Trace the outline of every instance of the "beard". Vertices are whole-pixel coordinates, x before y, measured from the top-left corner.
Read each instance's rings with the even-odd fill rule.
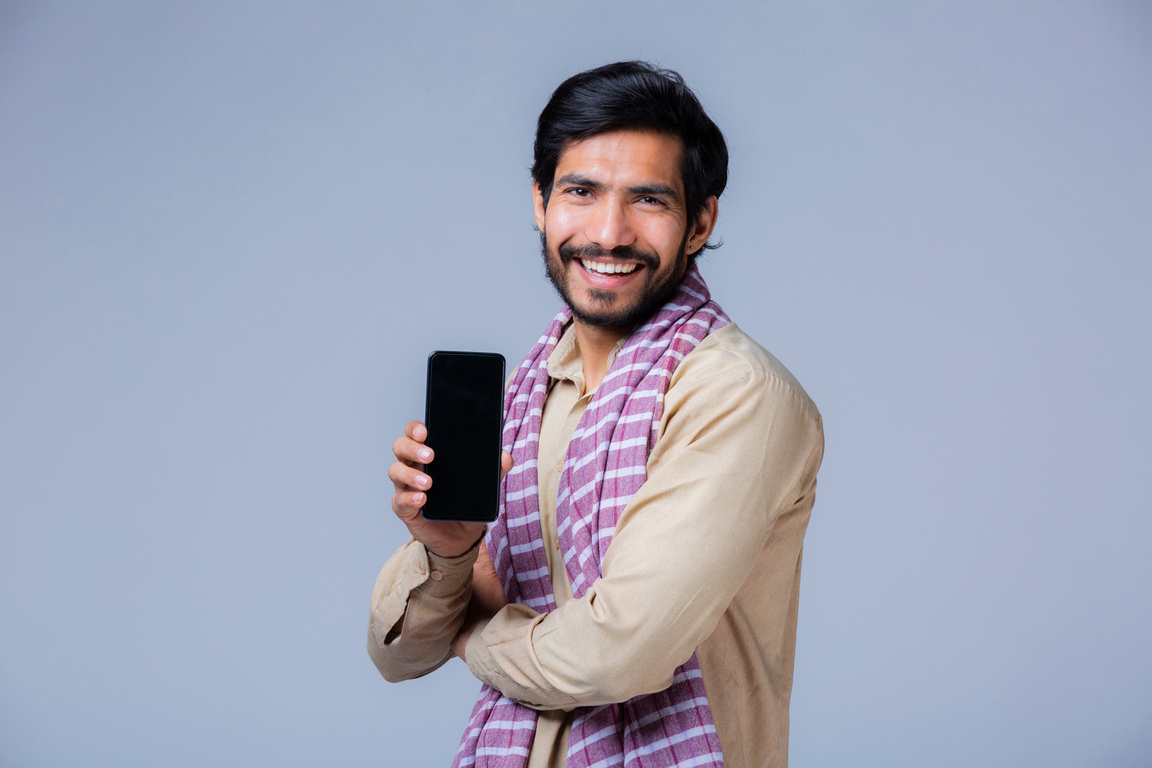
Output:
[[[687,264],[686,246],[688,235],[686,231],[675,258],[662,274],[659,270],[661,260],[656,252],[620,246],[609,251],[592,244],[577,246],[563,243],[554,254],[548,247],[544,231],[540,234],[542,254],[547,274],[553,286],[570,309],[575,319],[588,326],[626,330],[632,328],[651,316],[673,295],[685,273]],[[623,298],[615,291],[588,289],[589,300],[585,305],[574,301],[568,282],[568,267],[575,259],[603,259],[608,256],[642,263],[644,282],[637,297],[630,301]]]

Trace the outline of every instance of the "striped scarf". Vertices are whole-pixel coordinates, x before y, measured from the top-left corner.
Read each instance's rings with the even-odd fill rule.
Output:
[[[679,362],[709,334],[731,322],[710,296],[695,266],[690,267],[673,297],[628,337],[581,418],[570,441],[560,480],[556,515],[559,544],[575,598],[579,599],[600,576],[600,564],[611,542],[619,515],[645,480],[647,456],[656,439],[667,385]],[[547,361],[572,315],[564,308],[516,371],[505,395],[503,444],[516,461],[505,482],[499,519],[490,527],[486,542],[509,603],[520,602],[543,614],[556,609],[541,530],[537,480],[537,453],[542,412],[548,389]],[[616,704],[575,709],[567,758],[568,768],[722,766],[722,756],[695,654],[675,672],[669,689]],[[537,713],[484,685],[453,763],[453,767],[520,768],[525,765],[536,727]]]

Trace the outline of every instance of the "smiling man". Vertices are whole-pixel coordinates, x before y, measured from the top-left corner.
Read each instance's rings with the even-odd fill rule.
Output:
[[[727,151],[722,134],[678,75],[640,62],[622,62],[575,75],[558,88],[539,118],[533,169],[533,203],[547,274],[566,305],[513,375],[505,395],[505,471],[500,518],[491,526],[425,521],[419,513],[431,481],[422,466],[434,461],[424,425],[413,421],[394,445],[392,507],[413,536],[385,565],[373,590],[368,649],[384,678],[395,681],[426,674],[457,655],[484,684],[456,757],[457,766],[785,766],[802,548],[823,449],[822,421],[815,406],[785,367],[737,328],[712,299],[694,262],[712,234],[727,176]]]

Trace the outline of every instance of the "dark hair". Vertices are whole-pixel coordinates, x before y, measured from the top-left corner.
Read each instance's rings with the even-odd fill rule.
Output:
[[[569,145],[602,133],[618,130],[647,130],[679,137],[684,145],[681,167],[689,223],[693,223],[711,196],[719,197],[726,185],[728,154],[723,135],[679,74],[641,61],[627,61],[602,66],[570,77],[556,89],[539,117],[534,148],[533,179],[541,190],[546,208],[561,152]]]

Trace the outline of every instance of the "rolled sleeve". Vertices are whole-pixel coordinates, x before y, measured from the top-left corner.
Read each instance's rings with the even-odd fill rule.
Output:
[[[368,636],[368,653],[384,678],[392,682],[419,677],[434,670],[451,658],[450,644],[462,626],[471,593],[472,568],[477,558],[478,545],[458,557],[444,558],[429,552],[418,541],[410,540],[390,558],[378,576],[372,595]]]

